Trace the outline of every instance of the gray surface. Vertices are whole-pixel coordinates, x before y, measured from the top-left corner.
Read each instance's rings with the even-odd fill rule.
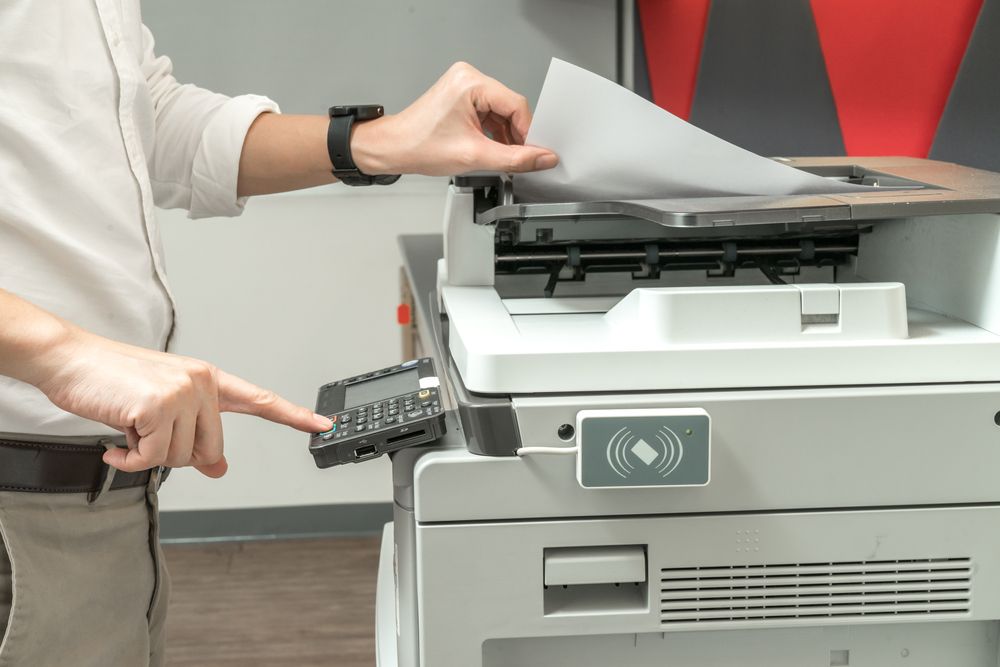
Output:
[[[714,0],[711,5],[690,121],[697,126],[751,151],[764,155],[832,155],[844,153],[843,141],[809,0]]]
[[[190,542],[224,540],[338,536],[378,534],[386,523],[392,519],[392,503],[359,503],[351,504],[256,508],[221,510],[166,511],[161,513],[161,541],[166,542]]]
[[[931,152],[931,157],[996,171],[1000,171],[1000,0],[986,0],[978,20],[938,129]]]
[[[617,65],[616,0],[484,0],[399,2],[395,0],[293,0],[147,0],[143,3],[144,19],[158,40],[158,52],[172,56],[178,78],[229,94],[254,92],[271,96],[289,113],[321,113],[331,104],[380,102],[391,112],[400,110],[425,90],[453,61],[466,60],[535,100],[551,57],[566,59],[614,79]]]

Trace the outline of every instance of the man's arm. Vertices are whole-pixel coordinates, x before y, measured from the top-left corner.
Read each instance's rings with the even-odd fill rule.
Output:
[[[401,113],[356,124],[352,131],[351,148],[355,164],[366,174],[402,174],[451,175],[474,170],[521,172],[554,167],[558,161],[556,155],[547,149],[523,145],[530,123],[531,115],[526,99],[466,63],[455,64],[422,96]],[[329,119],[325,116],[289,116],[266,113],[259,116],[246,134],[239,164],[238,193],[240,197],[298,189],[334,182],[326,142]]]
[[[208,476],[219,477],[226,471],[220,413],[225,411],[251,414],[308,432],[327,430],[331,425],[328,419],[198,360],[136,347],[91,334],[7,292],[0,289],[0,374],[31,384],[44,393],[55,405],[69,412],[125,432],[130,448],[107,451],[104,462],[124,471],[138,471],[160,465],[175,467],[192,465]]]

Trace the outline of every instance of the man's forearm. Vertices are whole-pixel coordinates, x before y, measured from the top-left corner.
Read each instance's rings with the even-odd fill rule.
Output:
[[[273,193],[305,188],[331,183],[335,181],[326,145],[326,138],[329,121],[328,117],[316,115],[289,115],[266,113],[260,115],[251,126],[245,138],[239,166],[238,196],[247,196]]]
[[[55,316],[4,290],[0,290],[0,374],[36,385],[43,381],[48,368],[59,362],[54,359],[72,331],[72,326]]]

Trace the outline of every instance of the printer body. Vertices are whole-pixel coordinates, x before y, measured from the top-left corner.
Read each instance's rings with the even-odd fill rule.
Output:
[[[377,601],[377,650],[380,667],[666,666],[853,667],[997,667],[1000,659],[1000,174],[911,158],[802,158],[788,164],[825,176],[878,186],[850,194],[550,203],[516,203],[507,180],[483,177],[457,178],[447,194],[444,244],[428,326],[454,421],[440,446],[403,450],[393,456],[394,520],[384,536]]]

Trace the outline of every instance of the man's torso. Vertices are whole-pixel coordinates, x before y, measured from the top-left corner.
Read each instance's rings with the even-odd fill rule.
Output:
[[[159,235],[155,223],[147,163],[152,160],[154,117],[148,88],[139,67],[142,45],[141,18],[136,0],[8,0],[0,4],[0,168],[0,287],[96,334],[146,347],[164,348],[172,325],[172,302],[165,283]],[[57,434],[102,433],[109,429],[57,410],[41,393],[29,386],[0,376],[0,431]]]

